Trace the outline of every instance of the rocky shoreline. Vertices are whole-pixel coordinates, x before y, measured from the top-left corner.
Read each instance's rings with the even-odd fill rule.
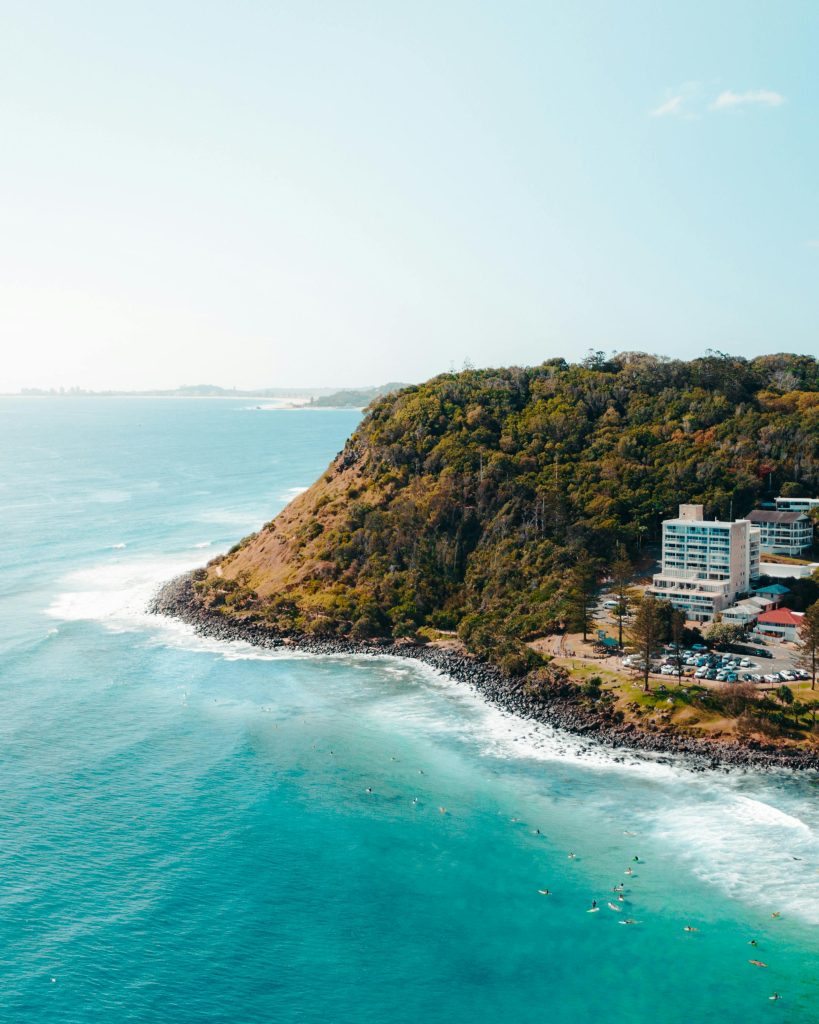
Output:
[[[419,661],[470,687],[490,703],[523,719],[546,724],[626,752],[638,752],[675,756],[690,769],[700,770],[735,767],[748,768],[782,768],[819,770],[819,756],[751,741],[746,744],[697,738],[643,728],[631,722],[620,722],[609,712],[579,704],[575,687],[551,687],[546,695],[528,693],[522,680],[507,677],[495,667],[472,658],[430,646],[406,642],[382,641],[358,642],[342,639],[322,639],[306,636],[281,636],[255,623],[232,620],[201,607],[194,594],[191,574],[186,574],[164,584],[149,604],[150,613],[170,616],[191,624],[199,634],[226,641],[240,640],[269,649],[289,649],[319,655],[386,655]]]

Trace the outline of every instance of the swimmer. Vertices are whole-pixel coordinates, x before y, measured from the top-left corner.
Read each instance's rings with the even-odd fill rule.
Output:
[[[781,916],[781,912],[774,912],[771,914],[772,918],[776,919],[780,917]]]
[[[551,895],[553,895],[551,891],[547,889],[542,889],[538,890],[539,894],[546,896]]]
[[[628,876],[632,876],[633,875],[633,871],[630,867],[625,870],[625,874]]]
[[[781,997],[778,992],[774,992],[769,998],[771,1000],[775,1001],[780,999]]]
[[[372,788],[368,787],[367,786],[366,791],[369,795],[370,794],[373,792]]]
[[[573,851],[568,854],[568,859],[572,860],[576,859],[576,855]]]
[[[700,930],[698,928],[689,925],[685,926],[683,930],[686,932],[696,932]]]
[[[753,939],[751,940],[750,940],[748,944],[755,948],[759,946],[757,940]]]

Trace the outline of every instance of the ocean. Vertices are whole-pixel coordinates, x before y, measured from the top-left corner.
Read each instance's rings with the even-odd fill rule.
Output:
[[[360,419],[357,411],[286,410],[224,400],[0,399],[0,1021],[58,1024],[109,1022],[374,1024],[602,1021],[613,1024],[819,1020],[819,784],[816,775],[696,773],[664,758],[637,758],[516,720],[424,666],[385,658],[309,657],[202,639],[184,625],[145,614],[145,605],[159,583],[208,559],[269,519],[321,473]],[[623,882],[623,905],[611,889]]]

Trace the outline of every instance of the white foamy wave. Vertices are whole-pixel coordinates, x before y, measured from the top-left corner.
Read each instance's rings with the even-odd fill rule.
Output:
[[[658,838],[673,845],[683,859],[690,862],[694,874],[706,883],[716,886],[731,897],[765,910],[819,924],[819,880],[816,874],[816,864],[819,857],[819,831],[800,818],[772,806],[763,800],[735,793],[729,781],[716,780],[709,784],[705,793],[677,793],[654,832]]]
[[[443,715],[437,702],[415,701],[411,713],[431,728],[462,733],[469,742],[477,744],[480,755],[500,759],[527,759],[537,762],[571,762],[593,770],[620,771],[670,779],[679,777],[682,768],[670,760],[621,749],[613,749],[542,723],[528,721],[487,702],[475,691],[435,668],[413,659],[398,659],[381,656],[377,659],[404,666],[406,674],[419,676],[426,686],[445,692],[448,702],[457,702],[463,712],[462,716]],[[402,718],[407,714],[407,707],[402,706],[392,710],[386,707],[381,713]]]
[[[193,548],[198,549],[202,549],[210,547],[212,545],[212,541],[203,541],[193,545]]]
[[[113,545],[112,546],[112,550],[121,550],[126,548],[127,546],[125,542],[121,542]]]
[[[305,486],[295,486],[289,488],[279,496],[279,500],[289,503],[291,501],[296,497],[309,489]]]
[[[110,628],[121,631],[142,628],[153,619],[146,611],[150,599],[163,582],[197,566],[199,561],[189,558],[146,558],[110,563],[73,572],[64,579],[66,589],[56,596],[46,611],[51,617],[66,621],[99,620]]]
[[[46,611],[50,617],[66,621],[97,621],[114,632],[146,631],[155,643],[187,650],[201,651],[216,655],[226,660],[259,660],[268,661],[310,657],[310,655],[283,650],[266,650],[242,641],[222,641],[198,635],[191,626],[174,618],[149,614],[147,608],[152,598],[163,583],[200,565],[201,557],[142,558],[106,564],[71,573],[64,580],[66,589],[56,596]]]

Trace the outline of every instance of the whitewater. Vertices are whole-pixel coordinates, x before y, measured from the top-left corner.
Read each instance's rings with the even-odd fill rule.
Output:
[[[697,772],[667,757],[616,751],[513,717],[426,665],[385,657],[318,657],[205,638],[178,621],[147,614],[147,604],[160,583],[209,559],[267,520],[321,473],[359,419],[353,411],[255,410],[228,401],[5,400],[0,405],[4,442],[0,480],[0,651],[2,770],[0,774],[0,934],[5,952],[0,978],[0,1019],[41,1021],[457,1021],[604,1020],[618,1022],[813,1020],[819,957],[819,779],[787,772]],[[619,881],[627,887],[621,913],[607,909]]]

